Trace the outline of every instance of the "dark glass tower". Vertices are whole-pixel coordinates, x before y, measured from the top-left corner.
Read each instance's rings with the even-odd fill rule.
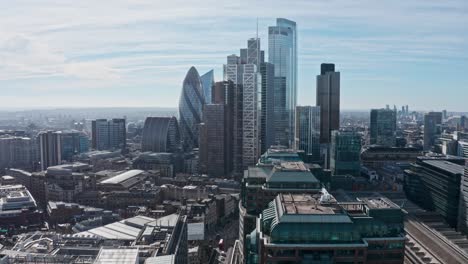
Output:
[[[320,119],[321,125],[320,142],[324,144],[329,144],[331,141],[331,131],[339,129],[340,121],[340,73],[334,71],[334,64],[321,64],[321,74],[317,76],[317,84],[316,105],[320,107],[321,115]]]
[[[396,112],[392,110],[386,109],[372,109],[370,119],[370,144],[375,145],[379,145],[389,147],[394,147],[396,144]]]

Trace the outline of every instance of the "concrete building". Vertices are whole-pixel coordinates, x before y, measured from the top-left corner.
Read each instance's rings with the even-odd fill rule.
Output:
[[[0,136],[0,171],[6,168],[32,169],[34,160],[33,149],[34,142],[30,138],[13,136],[10,135]]]
[[[389,147],[396,147],[396,112],[392,110],[382,109],[372,109],[370,116],[370,145],[379,145]]]
[[[361,137],[358,133],[350,131],[339,131],[335,130],[332,133],[330,156],[330,168],[332,175],[344,175],[349,174],[353,176],[359,176],[361,167],[360,157],[361,149]]]
[[[2,263],[124,263],[167,263],[188,264],[187,227],[187,217],[179,214],[173,214],[158,218],[152,218],[139,215],[71,235],[52,232],[41,232],[25,233],[17,239],[16,244],[10,249],[0,251]],[[163,262],[168,260],[172,262]]]
[[[73,202],[78,194],[90,189],[95,189],[96,183],[94,177],[90,177],[89,174],[92,168],[88,164],[80,163],[73,163],[71,164],[67,164],[48,167],[46,171],[37,173],[33,173],[33,178],[43,178],[44,180],[45,197],[46,201],[56,201]]]
[[[177,120],[175,117],[147,117],[144,126],[142,134],[142,151],[147,152],[170,152],[170,153],[178,151],[180,148],[180,139],[179,128]]]
[[[21,226],[41,226],[43,219],[43,213],[37,206],[35,199],[24,185],[2,185],[0,188],[0,229],[14,227],[18,228]]]
[[[441,132],[442,132],[440,126],[442,123],[442,113],[440,112],[429,112],[424,115],[424,142],[423,146],[425,151],[430,151],[433,146],[435,142],[435,139],[440,136]]]
[[[274,263],[278,262],[293,263],[369,263],[382,264],[404,263],[405,241],[403,219],[403,212],[399,207],[386,198],[360,198],[356,202],[344,203],[337,203],[332,196],[325,191],[320,197],[306,194],[280,194],[271,201],[268,206],[257,218],[255,230],[249,235],[246,244],[248,251],[247,263]]]
[[[308,162],[321,162],[320,147],[320,107],[308,106],[296,106],[295,143],[295,149],[303,151]]]
[[[44,171],[50,166],[53,166],[61,164],[62,158],[62,149],[61,145],[60,134],[52,131],[48,131],[46,132],[42,132],[38,135],[39,141],[40,150],[40,154],[41,170]]]
[[[103,119],[92,120],[92,148],[96,150],[121,150],[126,149],[126,123],[125,119],[116,118],[111,120]]]
[[[325,64],[325,63],[321,65],[321,74],[317,76],[316,105],[320,107],[320,126],[321,130],[320,137],[321,137],[320,142],[324,144],[331,144],[331,134],[333,130],[338,130],[340,126],[340,73],[335,71],[335,64]]]

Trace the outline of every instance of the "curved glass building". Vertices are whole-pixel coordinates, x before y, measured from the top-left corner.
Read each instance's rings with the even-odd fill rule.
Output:
[[[179,129],[176,117],[150,117],[146,118],[142,134],[142,151],[161,152],[175,152],[179,149],[180,143],[180,138]]]
[[[199,134],[198,127],[202,120],[202,110],[205,103],[201,79],[199,74],[195,67],[192,66],[185,77],[179,103],[179,124],[183,146],[185,150],[190,150],[193,148],[198,147],[198,142]]]

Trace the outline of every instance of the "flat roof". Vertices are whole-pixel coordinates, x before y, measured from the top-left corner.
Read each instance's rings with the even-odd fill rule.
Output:
[[[164,256],[150,257],[145,260],[144,264],[171,264],[175,263],[175,255],[166,255]]]
[[[387,198],[383,197],[359,197],[358,200],[364,202],[369,208],[374,209],[398,209],[399,207],[394,203]]]
[[[444,160],[440,160],[435,159],[431,160],[423,160],[422,162],[425,164],[435,167],[453,174],[463,174],[464,172],[464,167],[460,165]]]
[[[127,180],[143,173],[145,172],[142,170],[130,170],[112,177],[101,182],[103,184],[119,184]]]
[[[341,208],[335,204],[320,204],[320,197],[315,197],[311,195],[307,194],[300,195],[292,194],[280,194],[279,197],[285,214],[292,215],[299,215],[322,214],[327,214],[331,215],[336,213],[341,212]]]
[[[151,222],[156,221],[156,219],[143,216],[137,216],[130,218],[103,226],[91,229],[83,232],[77,233],[78,236],[94,235],[105,239],[114,240],[127,240],[132,241],[136,239],[143,228],[145,228],[145,225]]]
[[[138,262],[138,253],[139,253],[138,249],[133,249],[113,248],[101,248],[97,257],[94,263],[95,264],[113,263],[120,264],[133,264],[133,263],[137,264]]]

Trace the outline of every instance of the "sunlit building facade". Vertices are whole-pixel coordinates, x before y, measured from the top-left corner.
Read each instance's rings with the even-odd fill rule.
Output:
[[[276,26],[270,26],[268,30],[269,43],[268,56],[269,63],[274,64],[275,86],[275,118],[276,138],[279,144],[292,146],[294,139],[294,130],[295,120],[294,115],[297,102],[297,39],[296,22],[282,18],[277,18],[276,22]]]

